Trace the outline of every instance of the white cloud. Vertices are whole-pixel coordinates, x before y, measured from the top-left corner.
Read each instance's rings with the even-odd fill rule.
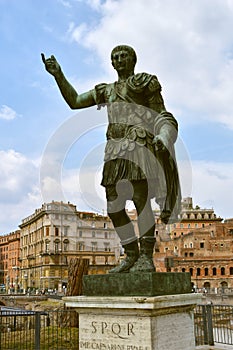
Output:
[[[66,202],[70,201],[77,206],[78,210],[91,210],[97,212],[101,212],[106,209],[106,203],[104,189],[100,184],[102,173],[102,162],[93,167],[83,166],[79,168],[66,169],[64,166],[60,177],[44,177],[42,183],[38,185],[38,174],[39,170],[38,161],[28,159],[23,155],[12,150],[0,152],[0,161],[3,169],[0,175],[0,234],[4,234],[16,230],[18,226],[24,218],[33,213],[35,209],[40,208],[42,203],[54,200],[62,200]],[[225,163],[193,161],[190,163],[189,159],[178,161],[182,191],[182,197],[192,196],[194,205],[198,205],[204,208],[214,208],[216,214],[224,218],[233,217],[233,205],[232,201],[233,195],[233,163]],[[46,192],[46,199],[44,195]]]
[[[224,218],[228,218],[233,217],[233,163],[218,163],[214,162],[202,161],[192,161],[193,181],[193,189],[192,191],[195,203],[203,208],[213,208],[216,214]]]
[[[70,1],[62,0],[58,0],[58,4],[59,3],[65,7],[70,8],[73,6],[71,4]]]
[[[25,156],[13,150],[6,151],[0,151],[0,161],[1,165],[0,180],[0,186],[1,200],[4,200],[16,202],[24,193],[29,191],[33,187],[36,175],[36,168],[32,161],[28,160]]]
[[[217,216],[225,218],[233,217],[233,163],[225,163],[193,161],[191,163],[187,160],[178,163],[183,198],[192,196],[194,205],[198,205],[203,208],[213,208]],[[95,212],[101,212],[106,209],[105,189],[100,185],[102,174],[102,169],[98,168],[63,169],[63,174],[60,182],[54,182],[54,179],[46,179],[45,184],[47,184],[48,194],[52,195],[46,200],[61,199],[66,202],[69,201],[77,205],[78,210],[91,210]],[[62,192],[63,198],[59,197]]]
[[[16,118],[17,117],[17,113],[13,109],[6,105],[2,105],[1,109],[0,110],[0,119],[8,120],[12,120]]]
[[[41,205],[41,197],[38,184],[38,168],[33,160],[27,159],[24,155],[14,151],[15,150],[10,150],[6,151],[0,151],[0,161],[1,165],[0,182],[0,234],[7,233],[10,231],[15,231],[23,218],[33,212],[35,208]]]
[[[113,1],[113,0],[103,2],[97,1],[90,1],[91,6],[101,12],[101,19],[95,29],[88,22],[74,27],[69,34],[79,43],[96,52],[101,58],[107,74],[112,78],[113,72],[109,59],[111,48],[120,43],[125,43],[134,46],[138,54],[138,60],[137,71],[148,71],[157,75],[163,86],[163,93],[167,106],[172,110],[180,112],[179,118],[189,122],[200,122],[204,119],[220,122],[233,129],[232,120],[233,109],[232,105],[233,87],[231,79],[233,72],[233,60],[232,51],[233,43],[231,31],[233,10],[231,3],[227,0],[198,0],[194,2],[184,0],[174,1],[166,0],[162,2],[158,0],[148,0],[145,7],[145,0],[138,0],[132,3],[126,0]],[[193,114],[199,115],[194,121]]]
[[[101,0],[87,0],[87,2],[93,9],[97,11],[101,9]]]
[[[76,27],[75,27],[73,23],[72,22],[69,26],[68,32],[67,34],[71,33],[71,39],[77,41],[79,43],[83,42],[82,41],[83,36],[86,35],[88,29],[86,23],[83,23]]]

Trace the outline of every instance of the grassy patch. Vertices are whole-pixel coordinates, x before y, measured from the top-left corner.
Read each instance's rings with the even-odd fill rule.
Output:
[[[78,328],[74,327],[54,327],[50,326],[50,327],[41,328],[40,337],[40,350],[73,350],[77,349],[78,345]],[[7,332],[1,333],[0,339],[1,341],[1,350],[35,350],[35,329],[24,331],[17,331]]]

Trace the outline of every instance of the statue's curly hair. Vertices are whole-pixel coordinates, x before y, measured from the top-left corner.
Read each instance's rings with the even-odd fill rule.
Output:
[[[135,50],[131,47],[127,45],[119,45],[115,47],[114,47],[111,53],[111,59],[113,59],[113,56],[115,52],[123,50],[127,51],[132,57],[135,64],[136,64],[137,60],[137,58]]]

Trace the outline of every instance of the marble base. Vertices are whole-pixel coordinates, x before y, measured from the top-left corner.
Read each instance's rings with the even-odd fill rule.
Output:
[[[73,307],[79,314],[79,350],[89,349],[108,350],[195,350],[193,310],[202,297],[200,294],[183,294],[181,295],[174,295],[151,297],[99,297],[89,296],[63,297],[67,307]]]

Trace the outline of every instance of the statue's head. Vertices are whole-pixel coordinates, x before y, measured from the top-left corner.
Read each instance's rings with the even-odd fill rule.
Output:
[[[118,70],[118,67],[117,62],[119,58],[120,54],[122,58],[126,58],[127,55],[127,63],[128,69],[132,70],[133,72],[137,59],[136,53],[135,51],[132,47],[125,45],[118,45],[112,50],[111,55],[112,64],[115,69]]]

